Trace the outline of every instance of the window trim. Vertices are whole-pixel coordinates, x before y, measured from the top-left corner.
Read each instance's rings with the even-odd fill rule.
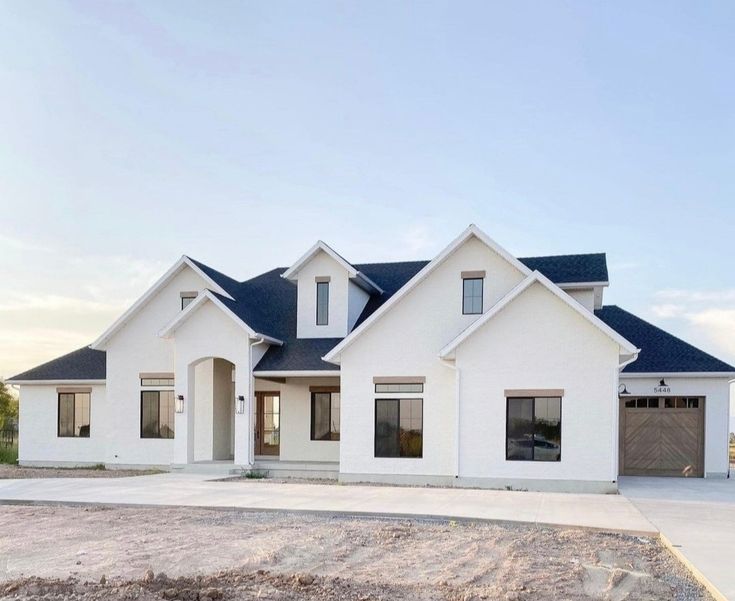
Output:
[[[329,307],[330,285],[330,281],[326,281],[316,281],[316,298],[315,317],[315,321],[317,326],[329,326]],[[319,307],[320,286],[324,286],[326,290],[326,313],[324,322],[320,322]]]
[[[374,459],[423,459],[424,425],[424,398],[405,397],[393,398],[374,398],[374,418],[373,422],[374,430],[373,434],[374,442]],[[413,401],[420,401],[421,405],[421,450],[420,454],[416,456],[400,455],[400,406],[402,400]],[[398,426],[397,430],[399,455],[384,456],[377,454],[377,442],[378,402],[384,402],[387,401],[395,401],[398,405],[397,417],[398,421]]]
[[[462,310],[462,315],[482,315],[484,308],[484,276],[482,277],[462,277],[462,292],[461,296]],[[480,281],[480,310],[477,312],[465,312],[465,281]]]
[[[160,435],[161,429],[161,403],[160,396],[161,392],[174,392],[171,390],[151,390],[147,389],[140,391],[139,420],[140,429],[139,434],[139,439],[152,440],[173,440],[175,437],[175,423],[176,419],[175,414],[175,404],[174,407],[174,416],[172,424],[173,426],[173,437],[165,437]],[[154,392],[158,393],[158,436],[145,436],[143,430],[143,404],[144,394]],[[175,402],[175,395],[174,397],[174,404]]]
[[[57,438],[91,438],[91,403],[92,397],[91,392],[81,391],[57,391]],[[72,395],[74,398],[73,404],[72,427],[76,421],[76,396],[79,394],[87,394],[89,397],[89,427],[88,434],[85,436],[73,434],[61,434],[61,395]],[[75,430],[73,426],[71,430]]]
[[[562,459],[562,439],[561,435],[563,419],[563,396],[547,397],[542,396],[538,397],[522,396],[508,396],[506,399],[506,417],[505,440],[505,461],[511,461],[541,463],[560,463]],[[559,398],[559,427],[560,431],[559,452],[559,457],[555,460],[549,460],[535,459],[535,445],[532,445],[532,457],[529,459],[513,458],[509,458],[508,453],[508,448],[509,410],[510,400],[527,399],[533,399],[532,421],[534,438],[536,434],[535,430],[536,418],[535,405],[538,398]]]
[[[310,387],[310,441],[319,442],[339,442],[341,439],[341,394],[340,397],[340,430],[337,432],[332,432],[331,416],[332,414],[332,394],[340,394],[340,387]],[[329,394],[329,407],[330,423],[328,435],[331,437],[329,438],[315,438],[315,400],[317,394]],[[331,438],[333,434],[337,434],[337,438]]]

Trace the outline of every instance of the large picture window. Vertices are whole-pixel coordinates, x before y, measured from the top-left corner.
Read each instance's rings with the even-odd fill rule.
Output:
[[[401,457],[418,458],[422,457],[423,443],[423,399],[375,399],[375,457]]]
[[[546,461],[560,461],[561,455],[561,397],[540,397],[536,398],[507,398],[506,460]]]
[[[335,391],[321,391],[319,392],[312,392],[311,399],[311,440],[319,440],[336,441],[340,440],[340,393]]]
[[[59,437],[90,437],[90,413],[91,395],[88,391],[81,393],[58,393],[58,428],[57,433]]]
[[[170,439],[174,438],[174,410],[175,406],[173,390],[158,391],[146,390],[141,392],[141,438],[161,438]]]

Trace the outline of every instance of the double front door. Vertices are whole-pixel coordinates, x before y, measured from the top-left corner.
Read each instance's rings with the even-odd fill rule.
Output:
[[[257,391],[256,397],[255,455],[279,455],[280,451],[280,392],[269,392]]]

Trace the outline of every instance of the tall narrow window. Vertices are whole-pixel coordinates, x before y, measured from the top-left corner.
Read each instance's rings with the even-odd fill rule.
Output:
[[[327,440],[336,441],[340,440],[340,392],[312,392],[311,405],[311,440]]]
[[[423,439],[423,414],[422,399],[375,399],[375,434],[374,447],[375,457],[403,457],[418,458],[422,457]]]
[[[83,393],[59,393],[58,398],[58,426],[57,433],[58,437],[90,437],[90,402],[91,394],[87,392]]]
[[[317,290],[316,309],[316,325],[328,325],[329,309],[329,282],[317,282],[316,285]]]
[[[175,405],[174,396],[174,391],[170,390],[153,391],[147,390],[141,391],[141,438],[174,438],[174,409]]]
[[[483,311],[483,278],[463,278],[463,314],[481,314]]]
[[[547,461],[560,461],[561,455],[561,398],[555,397],[542,397],[538,398],[507,398],[506,460]]]

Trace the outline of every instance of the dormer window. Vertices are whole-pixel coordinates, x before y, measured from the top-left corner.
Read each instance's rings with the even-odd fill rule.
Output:
[[[463,292],[462,311],[464,315],[482,314],[483,310],[483,287],[485,275],[485,271],[468,271],[462,273]]]
[[[329,317],[329,287],[330,277],[316,277],[316,325],[328,325]]]
[[[193,291],[180,292],[181,302],[181,310],[185,309],[190,303],[194,301],[199,292]]]

